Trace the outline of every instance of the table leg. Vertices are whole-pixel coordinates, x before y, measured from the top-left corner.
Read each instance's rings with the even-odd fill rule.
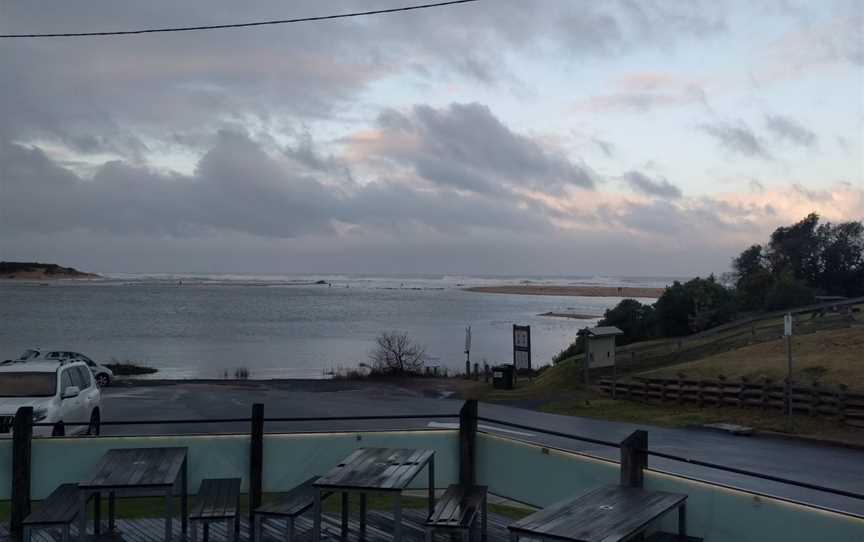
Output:
[[[431,518],[433,513],[435,502],[435,459],[433,454],[428,462],[428,474],[429,478],[428,487],[429,485],[428,494],[428,518]]]
[[[188,517],[189,513],[188,506],[188,457],[184,459],[181,470],[181,489],[180,487],[181,495],[181,510],[182,514],[181,521],[181,529],[184,536],[186,535],[188,526]],[[239,515],[239,505],[237,511]]]
[[[166,490],[165,501],[165,533],[164,538],[165,542],[171,542],[173,531],[173,499],[172,490],[170,487]]]
[[[109,531],[112,532],[115,530],[115,491],[110,491],[108,495],[108,505]]]
[[[360,515],[359,513],[360,539],[365,541],[366,527],[367,500],[367,493],[361,493],[360,498]]]
[[[481,527],[481,542],[487,542],[488,524],[488,496],[484,494],[482,505],[481,518],[482,522]]]
[[[87,508],[90,495],[88,491],[84,490],[79,490],[79,502],[78,525],[78,535],[79,541],[83,542],[86,540],[87,532]]]
[[[349,492],[342,492],[341,499],[341,536],[343,540],[347,540],[348,534],[349,508]]]
[[[394,542],[401,542],[402,538],[402,511],[401,492],[396,492],[394,496],[394,519],[393,538]]]
[[[316,488],[313,512],[314,517],[312,538],[313,542],[320,542],[321,528],[321,490]]]
[[[681,504],[678,508],[678,534],[682,541],[686,538],[687,534],[686,523],[686,502]]]
[[[96,492],[94,495],[94,534],[98,535],[101,531],[101,492]]]

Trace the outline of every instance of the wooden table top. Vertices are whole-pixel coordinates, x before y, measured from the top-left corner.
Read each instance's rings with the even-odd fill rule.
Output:
[[[528,536],[533,535],[575,542],[613,542],[625,540],[650,523],[686,500],[686,495],[613,485],[607,485],[574,498],[570,498],[543,509],[509,526],[510,531]]]
[[[315,486],[324,488],[393,491],[402,491],[435,455],[433,450],[419,449],[361,448],[356,450],[336,466],[317,480]]]
[[[173,485],[177,479],[187,455],[187,447],[157,447],[150,448],[111,449],[104,454],[95,468],[94,473],[89,479],[79,483],[79,487],[84,489],[150,487],[163,487]]]

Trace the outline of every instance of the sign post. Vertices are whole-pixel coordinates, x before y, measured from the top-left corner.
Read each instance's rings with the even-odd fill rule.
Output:
[[[792,412],[793,408],[792,403],[792,346],[793,322],[791,313],[787,313],[784,317],[784,336],[786,341],[787,359],[787,374],[785,390],[786,408],[786,426],[787,432],[792,432]]]
[[[470,325],[466,327],[465,334],[465,345],[464,352],[466,355],[466,377],[470,377],[471,372],[470,369],[470,361],[471,339],[471,327]]]
[[[513,343],[514,375],[520,372],[530,372],[532,364],[531,361],[531,347],[530,326],[522,326],[513,324]]]

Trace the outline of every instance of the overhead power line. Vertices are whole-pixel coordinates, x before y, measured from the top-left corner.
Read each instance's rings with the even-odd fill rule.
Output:
[[[10,34],[0,34],[0,38],[40,38],[63,37],[112,36],[175,32],[198,31],[262,26],[319,21],[411,11],[475,2],[480,0],[452,0],[440,2],[385,9],[319,16],[304,17],[288,19],[260,21],[242,23],[181,27],[152,28],[132,30],[93,32],[52,33]]]

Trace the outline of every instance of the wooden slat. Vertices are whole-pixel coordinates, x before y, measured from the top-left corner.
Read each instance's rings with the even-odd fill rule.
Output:
[[[161,448],[113,449],[105,453],[97,465],[92,476],[78,485],[82,487],[94,489],[128,488],[133,487],[161,487],[173,485],[180,471],[187,452],[186,448]]]
[[[223,519],[235,517],[237,513],[236,503],[239,496],[241,482],[240,478],[228,478],[226,479],[206,479],[202,481],[196,500],[189,514],[189,519]]]
[[[255,509],[255,513],[288,517],[293,517],[302,513],[313,506],[316,489],[313,484],[318,480],[318,477],[311,477],[276,500],[262,505]]]
[[[481,510],[483,498],[487,490],[486,486],[466,486],[454,484],[449,487],[437,502],[432,514],[426,524],[430,526],[439,527],[466,528],[470,526],[477,513]]]
[[[24,519],[24,524],[63,524],[70,523],[77,516],[78,492],[77,484],[64,484],[55,489],[50,495],[37,506],[35,510]]]
[[[435,453],[430,450],[373,448],[364,448],[354,452],[318,480],[315,486],[334,489],[361,489],[391,491],[398,491],[405,488],[425,466]]]
[[[593,490],[584,495],[563,501],[536,513],[512,525],[510,529],[521,534],[547,536],[578,542],[608,542],[626,539],[646,525],[677,506],[686,499],[686,495],[651,491],[641,489],[610,485]]]

